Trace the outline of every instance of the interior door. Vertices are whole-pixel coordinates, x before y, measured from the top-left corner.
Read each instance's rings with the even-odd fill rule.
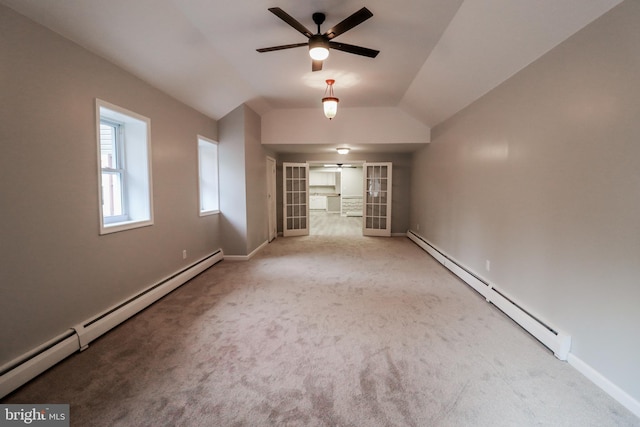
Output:
[[[392,165],[392,164],[391,162],[383,163],[364,163],[364,190],[363,223],[363,235],[368,236],[391,236],[391,230]]]
[[[294,236],[309,235],[309,195],[308,191],[309,183],[309,168],[307,163],[283,163],[283,236]]]
[[[276,200],[276,160],[268,156],[266,162],[267,178],[267,193],[268,215],[268,225],[269,229],[268,234],[268,241],[270,242],[277,237],[277,222],[276,215],[277,217]]]

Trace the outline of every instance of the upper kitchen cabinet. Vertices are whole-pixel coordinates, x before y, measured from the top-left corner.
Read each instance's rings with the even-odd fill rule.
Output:
[[[310,178],[309,185],[312,186],[336,186],[336,176],[335,172],[327,172],[315,171],[311,170],[309,178]]]

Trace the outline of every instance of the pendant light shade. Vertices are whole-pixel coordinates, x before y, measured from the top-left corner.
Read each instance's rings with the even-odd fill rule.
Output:
[[[338,98],[332,97],[328,97],[330,98],[323,98],[324,113],[327,118],[331,119],[335,117],[337,113],[337,110]]]
[[[334,96],[333,89],[333,85],[335,82],[335,80],[329,79],[327,81],[326,79],[327,87],[325,91],[325,96],[322,100],[324,111],[325,116],[330,119],[330,120],[336,116],[339,99]]]

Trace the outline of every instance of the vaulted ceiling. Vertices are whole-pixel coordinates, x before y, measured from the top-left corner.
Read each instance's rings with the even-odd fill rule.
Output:
[[[214,119],[218,119],[245,102],[260,114],[276,109],[318,108],[328,77],[336,80],[335,89],[342,107],[398,107],[431,128],[489,91],[614,6],[622,0],[305,0],[108,0],[0,0],[4,4],[96,53]],[[258,54],[257,48],[303,42],[307,39],[269,11],[268,7],[279,7],[315,33],[312,13],[324,12],[327,18],[321,30],[328,29],[362,7],[367,7],[374,16],[334,40],[380,50],[378,57],[373,59],[333,50],[322,71],[312,72],[310,59],[305,47]]]

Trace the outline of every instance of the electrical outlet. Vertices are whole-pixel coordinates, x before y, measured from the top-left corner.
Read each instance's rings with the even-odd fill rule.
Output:
[[[487,271],[490,271],[491,267],[491,263],[490,260],[486,260],[486,264],[485,266]]]
[[[182,256],[184,260],[185,259],[187,258],[187,251],[185,248],[182,252]]]

